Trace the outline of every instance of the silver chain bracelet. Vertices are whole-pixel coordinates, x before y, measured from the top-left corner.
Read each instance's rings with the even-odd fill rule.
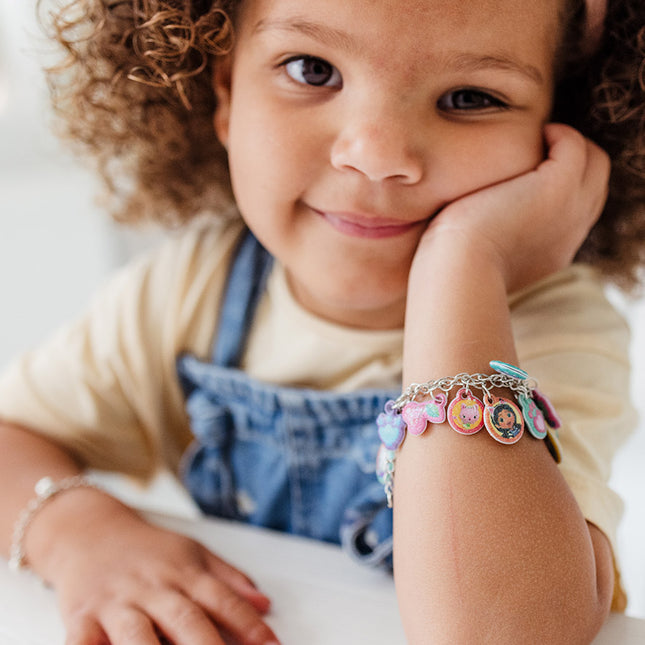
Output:
[[[509,389],[515,393],[530,396],[532,391],[537,387],[537,383],[534,379],[524,378],[498,373],[490,375],[479,373],[472,374],[463,373],[449,377],[445,377],[419,384],[413,383],[398,397],[392,406],[393,410],[400,410],[408,403],[433,395],[436,390],[447,394],[458,386],[470,390],[474,388],[489,393],[492,388],[504,388]]]
[[[538,383],[519,367],[498,360],[488,363],[495,373],[491,374],[473,373],[460,373],[455,376],[445,377],[419,384],[413,383],[395,400],[386,402],[384,412],[377,417],[378,433],[382,443],[377,456],[376,470],[377,476],[384,488],[388,507],[392,507],[394,474],[397,451],[408,434],[415,436],[422,435],[428,425],[446,423],[456,432],[463,435],[473,435],[485,427],[491,437],[501,444],[511,445],[520,440],[526,427],[529,434],[540,440],[546,439],[548,448],[557,463],[560,459],[560,450],[557,440],[557,430],[562,424],[550,401],[538,389]],[[513,393],[515,401],[492,394],[496,389],[507,389]],[[482,400],[475,394],[479,391],[483,392]]]
[[[14,527],[8,563],[10,569],[16,571],[25,566],[26,556],[24,550],[24,542],[27,529],[38,512],[54,497],[63,492],[77,488],[92,488],[102,490],[99,486],[83,475],[76,475],[56,482],[50,477],[44,477],[37,482],[34,488],[37,497],[30,500],[19,516]]]

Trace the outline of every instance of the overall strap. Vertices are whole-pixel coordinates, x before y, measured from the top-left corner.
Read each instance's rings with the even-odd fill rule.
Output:
[[[212,359],[214,364],[224,367],[238,367],[253,320],[256,308],[264,292],[267,279],[272,267],[273,258],[248,229],[242,236],[234,253],[221,306],[219,323],[214,342]]]

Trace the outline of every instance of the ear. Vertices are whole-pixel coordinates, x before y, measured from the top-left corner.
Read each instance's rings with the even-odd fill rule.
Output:
[[[230,117],[232,64],[231,55],[218,57],[214,65],[213,76],[213,87],[216,99],[216,106],[213,118],[215,131],[222,145],[226,148],[228,143],[228,137]]]

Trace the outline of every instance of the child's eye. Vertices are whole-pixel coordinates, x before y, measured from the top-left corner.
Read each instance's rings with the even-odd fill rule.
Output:
[[[504,108],[508,107],[503,101],[483,91],[469,88],[465,88],[449,92],[444,95],[438,100],[437,104],[440,109],[446,111],[469,111],[486,110],[492,108]]]
[[[320,87],[340,87],[342,84],[342,79],[338,70],[332,65],[323,59],[311,56],[299,56],[301,57],[291,58],[284,63],[285,70],[290,77],[297,82],[302,84]]]

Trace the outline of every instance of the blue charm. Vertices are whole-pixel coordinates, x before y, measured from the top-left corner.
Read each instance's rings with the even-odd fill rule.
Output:
[[[388,450],[397,450],[402,443],[405,436],[406,426],[405,422],[402,416],[393,409],[394,401],[391,400],[386,403],[383,413],[379,414],[377,418],[378,433],[382,442]]]
[[[528,373],[520,368],[504,362],[500,361],[490,361],[489,365],[492,369],[501,374],[520,379],[524,380],[528,379]]]

